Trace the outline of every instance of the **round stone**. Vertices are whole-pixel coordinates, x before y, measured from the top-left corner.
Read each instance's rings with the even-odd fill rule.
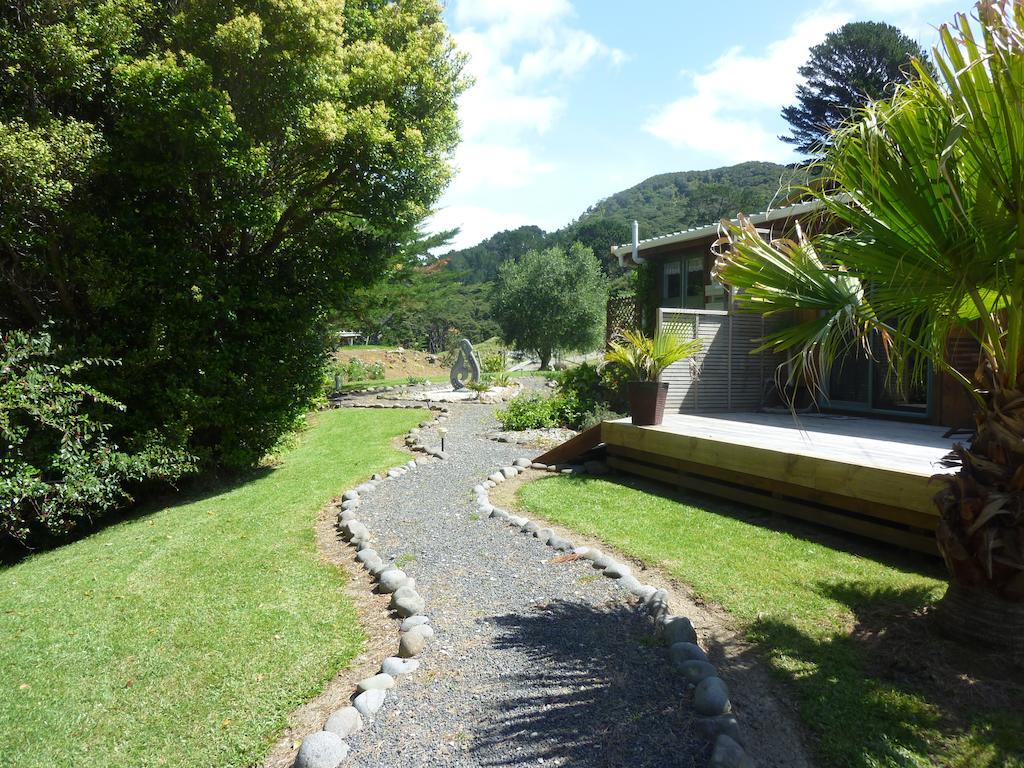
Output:
[[[631,575],[626,575],[618,579],[616,583],[619,587],[630,592],[631,594],[635,594],[635,591],[641,587],[640,583],[636,578]]]
[[[547,540],[547,545],[556,550],[565,552],[573,550],[573,546],[571,542],[554,534]]]
[[[596,569],[604,569],[609,567],[615,563],[613,559],[606,555],[602,554],[595,558],[589,558],[592,562],[592,566]]]
[[[526,468],[531,466],[533,462],[528,458],[522,457],[517,459],[513,462],[513,466],[521,468]]]
[[[495,484],[499,483],[504,482],[505,478],[501,472],[495,472],[488,476],[488,480]]]
[[[422,625],[413,628],[401,635],[398,655],[403,658],[409,658],[417,656],[423,651],[426,646],[428,637],[423,630],[428,625]]]
[[[754,768],[754,762],[736,740],[726,733],[721,733],[716,740],[708,768]]]
[[[521,526],[521,531],[528,533],[533,533],[539,530],[540,526],[536,522],[531,520],[526,522],[525,524]]]
[[[392,608],[400,617],[405,618],[411,617],[423,612],[426,606],[423,598],[417,594],[405,595],[392,600]],[[427,624],[413,629],[421,629],[425,627],[429,628]]]
[[[630,589],[631,593],[638,597],[645,602],[649,600],[658,590],[653,585],[645,584],[641,584],[637,589]]]
[[[362,717],[357,709],[352,706],[347,706],[335,712],[328,720],[324,727],[325,731],[333,733],[343,738],[348,736],[362,729],[363,725]]]
[[[694,643],[688,642],[681,642],[671,645],[669,651],[672,664],[678,668],[685,662],[693,660],[698,661],[708,661],[707,655],[699,646]]]
[[[407,618],[403,621],[399,629],[404,632],[414,627],[429,623],[430,621],[429,617],[424,615],[416,615]]]
[[[359,495],[358,491],[354,490],[348,490],[343,493],[342,498],[345,501],[355,501],[359,499]]]
[[[345,539],[351,541],[365,540],[369,538],[369,530],[364,524],[357,520],[348,520],[343,523],[341,527],[342,534]]]
[[[379,711],[383,705],[386,697],[386,690],[382,689],[371,689],[358,694],[353,701],[353,705],[363,717],[371,717]]]
[[[401,569],[391,568],[379,574],[378,581],[380,591],[386,593],[392,593],[405,584],[408,578]]]
[[[698,660],[686,660],[676,665],[690,684],[696,685],[706,678],[717,676],[717,671],[713,664],[706,661]]]
[[[357,552],[356,559],[360,562],[364,563],[368,561],[379,557],[376,551],[370,548],[363,548]]]
[[[509,465],[508,467],[504,467],[500,470],[505,479],[510,479],[514,477],[518,474],[518,469]]]
[[[534,462],[530,465],[532,469],[543,471],[548,469],[548,465],[538,462]]]
[[[694,695],[694,708],[698,714],[706,716],[716,716],[729,713],[731,709],[728,689],[724,681],[717,677],[707,677],[697,685]]]
[[[699,735],[703,737],[705,741],[712,743],[716,741],[719,735],[724,734],[735,741],[740,741],[739,726],[734,714],[727,714],[713,717],[698,717],[693,719],[694,728]]]
[[[510,526],[521,528],[529,521],[527,518],[513,515],[509,517],[507,521]]]
[[[697,636],[692,624],[688,618],[684,617],[671,617],[665,624],[663,628],[663,637],[666,645],[672,646],[678,643],[691,643],[696,644]]]
[[[340,763],[344,761],[349,751],[349,747],[340,736],[335,733],[327,731],[319,731],[303,739],[294,762],[294,768],[337,768]]]
[[[356,519],[356,514],[355,510],[349,509],[342,511],[338,516],[338,520],[343,523],[351,521]]]
[[[376,690],[386,690],[394,687],[395,683],[394,679],[390,674],[382,672],[371,677],[363,679],[357,683],[357,689],[361,691]]]
[[[554,536],[554,532],[549,528],[542,528],[532,534],[537,538],[543,543],[547,544],[552,537]]]
[[[385,565],[380,557],[374,557],[363,562],[364,567],[373,574],[375,574],[385,569]]]
[[[409,674],[416,671],[421,663],[416,659],[405,659],[397,657],[388,657],[382,664],[382,672],[390,675],[393,677]]]
[[[625,564],[613,561],[605,568],[604,573],[605,576],[611,578],[618,579],[624,576],[631,576],[632,572],[631,568]]]

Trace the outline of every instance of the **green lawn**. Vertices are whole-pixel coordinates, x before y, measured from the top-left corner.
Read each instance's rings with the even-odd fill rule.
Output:
[[[660,566],[705,598],[726,608],[763,652],[772,667],[792,685],[803,716],[815,736],[824,766],[956,766],[964,768],[1024,766],[1024,685],[1001,687],[998,706],[986,701],[985,687],[958,679],[950,668],[946,687],[895,683],[873,672],[896,658],[913,673],[921,647],[901,647],[902,637],[915,637],[913,622],[921,622],[919,609],[937,600],[945,590],[940,563],[913,556],[902,557],[880,547],[863,547],[872,557],[861,556],[788,532],[811,529],[776,525],[770,516],[697,496],[671,498],[625,484],[591,478],[552,477],[523,485],[517,501],[532,514],[597,538],[649,564]]]
[[[321,507],[339,492],[406,457],[389,448],[389,441],[424,419],[424,411],[337,411],[321,412],[277,467],[222,492],[177,502],[0,571],[0,765],[22,768],[109,766],[243,766],[260,760],[285,724],[290,711],[319,692],[327,681],[361,650],[363,639],[352,604],[343,596],[343,575],[317,557],[313,524]]]

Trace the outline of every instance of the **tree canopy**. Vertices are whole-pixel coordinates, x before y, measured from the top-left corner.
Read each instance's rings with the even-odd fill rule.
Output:
[[[122,365],[90,371],[91,383],[127,407],[113,418],[119,440],[158,431],[167,442],[208,460],[242,466],[258,459],[299,417],[318,387],[327,311],[350,290],[383,270],[449,181],[449,155],[458,141],[456,99],[464,85],[461,60],[444,25],[437,0],[298,0],[168,3],[155,0],[31,0],[0,5],[0,309],[0,324],[29,331],[46,327],[63,355],[121,360]]]
[[[897,86],[915,77],[912,60],[927,62],[927,54],[918,44],[894,26],[886,23],[866,21],[849,23],[828,34],[823,42],[811,48],[809,59],[798,71],[805,81],[797,90],[797,103],[783,108],[782,115],[791,126],[792,135],[779,137],[809,155],[818,155],[830,142],[830,134],[853,116],[856,109],[874,100],[890,97]]]
[[[608,288],[598,261],[590,249],[576,242],[567,251],[559,247],[527,253],[519,262],[507,261],[500,266],[496,285],[493,310],[506,341],[521,349],[534,351],[540,359],[542,369],[547,369],[553,353],[560,351],[590,351],[602,342]]]

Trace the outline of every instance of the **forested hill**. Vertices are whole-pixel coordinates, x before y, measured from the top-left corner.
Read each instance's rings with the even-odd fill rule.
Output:
[[[734,216],[738,212],[754,213],[766,209],[783,189],[794,183],[799,172],[787,166],[764,162],[748,162],[737,165],[708,170],[667,173],[651,177],[633,187],[614,194],[592,206],[575,221],[549,234],[534,225],[498,233],[475,246],[446,254],[453,269],[461,270],[467,282],[481,282],[495,279],[499,264],[508,259],[518,259],[529,250],[554,245],[567,245],[578,239],[593,249],[613,275],[617,270],[608,253],[610,244],[627,242],[631,237],[630,226],[633,219],[638,220],[642,239],[714,222],[725,216]]]

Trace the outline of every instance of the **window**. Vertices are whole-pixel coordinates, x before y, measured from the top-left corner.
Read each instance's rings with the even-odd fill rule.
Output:
[[[663,263],[663,290],[662,294],[663,302],[663,306],[670,307],[677,307],[681,306],[682,291],[682,272],[680,262],[676,261]]]
[[[702,256],[685,259],[685,297],[684,308],[705,309],[704,284],[704,260]]]

